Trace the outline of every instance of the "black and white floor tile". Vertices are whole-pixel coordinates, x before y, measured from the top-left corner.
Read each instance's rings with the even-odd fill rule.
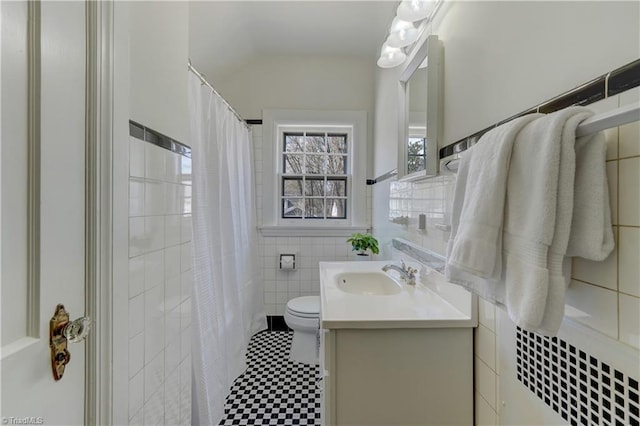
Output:
[[[234,425],[320,425],[320,392],[316,385],[319,370],[317,366],[305,365],[288,360],[292,336],[292,332],[282,331],[266,331],[257,334],[251,339],[247,353],[247,371],[234,382],[225,404],[225,417],[220,424],[225,426]]]

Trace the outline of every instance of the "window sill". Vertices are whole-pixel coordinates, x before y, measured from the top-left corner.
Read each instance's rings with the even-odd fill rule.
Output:
[[[338,237],[349,236],[356,232],[366,233],[371,228],[364,226],[286,226],[288,225],[280,226],[260,226],[259,229],[264,237]]]

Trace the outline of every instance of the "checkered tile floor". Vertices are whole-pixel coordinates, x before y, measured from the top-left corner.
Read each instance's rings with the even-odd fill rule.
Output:
[[[251,339],[247,353],[248,370],[234,382],[225,404],[225,417],[219,425],[320,425],[320,393],[316,386],[318,367],[291,362],[288,357],[292,338],[292,332],[280,331],[268,331],[257,334]]]

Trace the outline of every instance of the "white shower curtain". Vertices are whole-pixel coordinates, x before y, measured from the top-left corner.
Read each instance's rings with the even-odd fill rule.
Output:
[[[255,332],[267,328],[263,302],[263,289],[258,263],[257,232],[256,226],[252,146],[249,131],[224,104],[223,100],[193,74],[189,72],[189,106],[192,153],[193,181],[193,243],[194,277],[193,311],[194,315],[193,352],[193,424],[210,425],[218,424],[224,413],[224,402],[232,383],[245,369],[245,352],[250,338]]]

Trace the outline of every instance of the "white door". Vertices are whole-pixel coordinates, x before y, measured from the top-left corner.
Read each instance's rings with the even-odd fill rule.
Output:
[[[64,304],[72,320],[85,314],[85,43],[85,2],[2,2],[1,7],[1,115],[1,323],[1,399],[0,416],[3,424],[80,424],[84,423],[85,389],[85,343],[69,343],[70,360],[60,381],[53,378],[49,345],[49,322],[58,303]]]

